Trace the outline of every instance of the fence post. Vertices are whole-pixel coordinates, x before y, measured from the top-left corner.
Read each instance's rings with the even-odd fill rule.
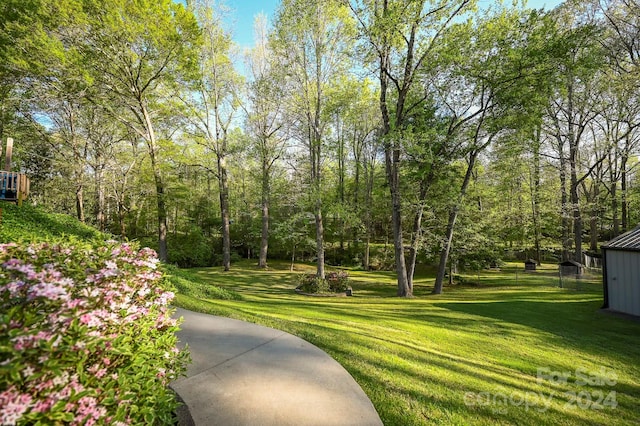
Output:
[[[5,155],[5,170],[8,172],[12,171],[11,170],[12,155],[13,145],[13,139],[11,138],[7,138],[6,152]]]
[[[559,288],[563,288],[563,279],[562,272],[562,268],[560,265],[559,274]]]

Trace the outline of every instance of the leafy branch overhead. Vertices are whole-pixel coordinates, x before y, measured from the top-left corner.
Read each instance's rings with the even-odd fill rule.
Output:
[[[395,267],[398,295],[411,297],[415,270],[433,265],[439,270],[433,292],[440,293],[448,271],[473,259],[512,257],[583,261],[583,254],[597,252],[600,244],[640,222],[638,167],[640,111],[638,73],[639,9],[636,0],[570,1],[550,10],[467,0],[285,0],[259,17],[234,16],[234,5],[210,0],[187,1],[5,0],[0,5],[0,137],[17,141],[13,164],[32,179],[31,201],[59,212],[71,213],[86,223],[157,248],[161,259],[184,265],[223,265],[228,271],[236,258],[253,258],[264,269],[271,259],[314,261],[317,276],[325,275],[325,264]],[[256,43],[250,48],[238,47],[235,35],[244,27],[253,28]],[[382,246],[394,260],[372,255]]]

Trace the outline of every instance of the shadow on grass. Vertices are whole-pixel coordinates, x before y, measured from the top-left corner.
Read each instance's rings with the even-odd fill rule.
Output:
[[[562,339],[562,344],[576,347],[596,355],[606,355],[617,352],[627,362],[632,363],[640,357],[640,348],[637,344],[637,337],[640,330],[640,325],[632,321],[605,315],[599,311],[602,303],[598,298],[594,300],[564,300],[560,301],[526,300],[493,301],[489,302],[439,303],[435,305],[452,311],[485,318],[502,323],[518,324],[558,336]]]

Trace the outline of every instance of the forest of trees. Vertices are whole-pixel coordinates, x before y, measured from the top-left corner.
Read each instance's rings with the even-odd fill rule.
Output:
[[[105,231],[155,247],[161,259],[184,266],[222,265],[228,270],[236,258],[252,258],[263,268],[272,259],[316,261],[318,277],[324,277],[324,264],[396,269],[399,296],[411,296],[415,265],[432,265],[439,268],[434,292],[441,292],[447,267],[482,268],[502,259],[583,260],[583,253],[597,253],[600,244],[640,223],[640,70],[640,3],[636,0],[570,0],[550,11],[464,0],[282,0],[271,23],[263,14],[239,25],[254,26],[256,45],[242,52],[233,42],[222,4],[213,0],[3,0],[0,4],[0,139],[14,138],[16,167],[31,178],[31,202],[58,212],[66,212]]]

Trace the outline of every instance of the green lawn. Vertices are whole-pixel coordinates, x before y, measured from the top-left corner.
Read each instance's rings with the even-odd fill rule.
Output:
[[[272,264],[268,271],[259,271],[251,264],[242,262],[226,273],[217,268],[205,268],[173,273],[183,275],[179,287],[178,305],[189,309],[247,320],[290,332],[324,349],[348,370],[369,396],[386,425],[450,424],[467,425],[524,424],[611,425],[636,424],[640,415],[640,323],[599,312],[602,301],[600,280],[565,281],[563,289],[558,288],[558,278],[550,267],[534,273],[515,272],[521,265],[509,265],[501,270],[463,277],[466,284],[445,289],[445,295],[430,296],[433,277],[418,277],[413,300],[396,298],[393,273],[352,271],[354,297],[326,298],[302,296],[294,293],[296,273],[289,273],[288,265]],[[536,377],[539,371],[549,376],[558,372],[567,376],[567,381]],[[583,383],[599,380],[602,375],[609,383]],[[221,287],[223,291],[212,289],[212,285]],[[299,264],[298,273],[305,267]]]

